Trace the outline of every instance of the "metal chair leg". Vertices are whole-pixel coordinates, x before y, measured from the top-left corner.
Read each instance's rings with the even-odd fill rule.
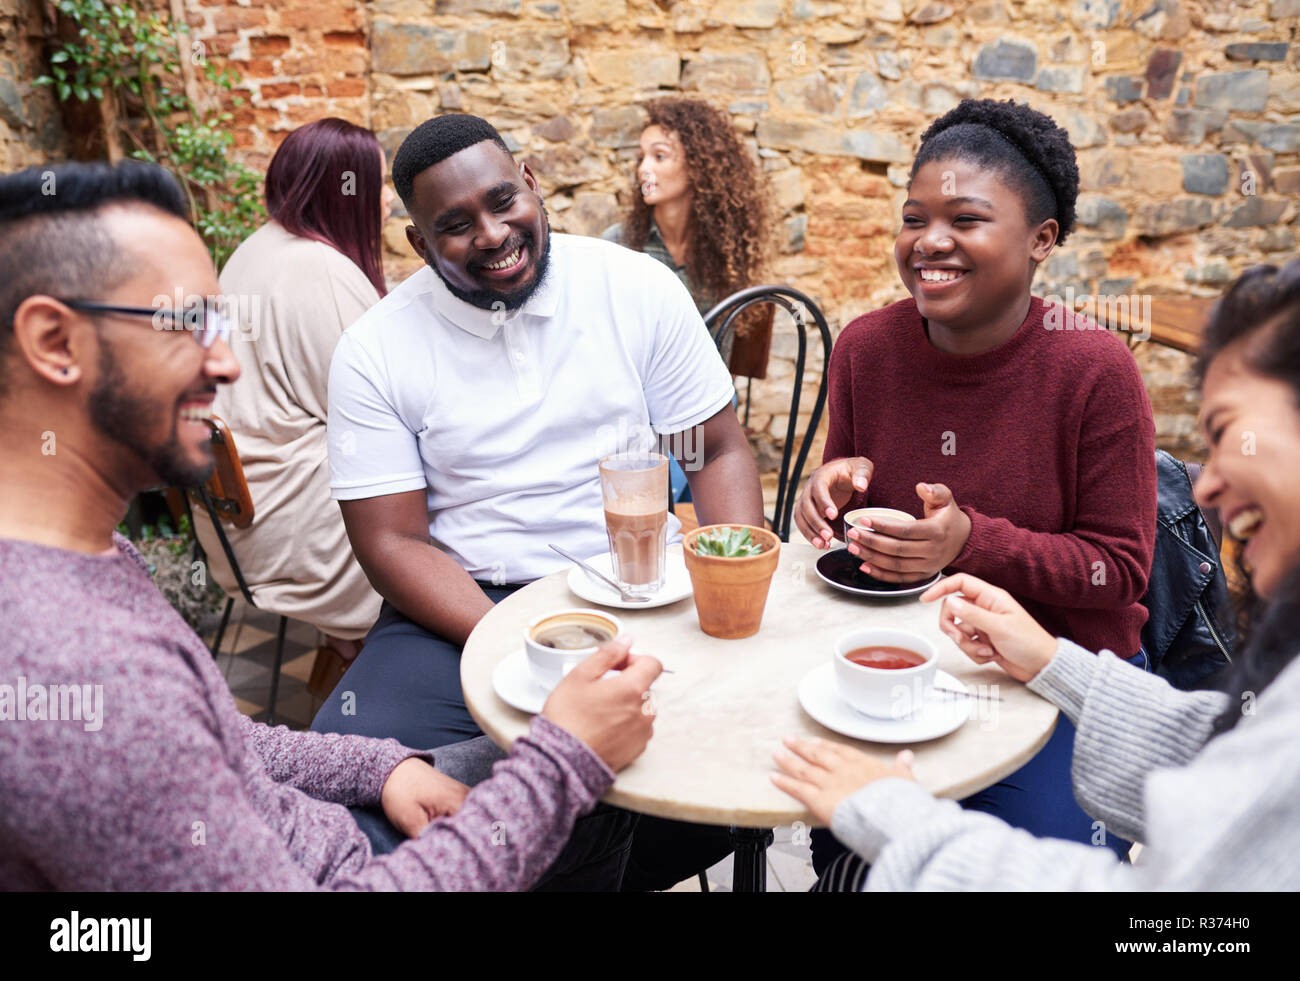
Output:
[[[284,650],[288,617],[281,615],[279,623],[274,665],[272,675],[270,699],[268,711],[268,725],[275,725],[275,710],[278,691],[280,672]]]
[[[766,892],[766,850],[774,841],[774,832],[770,829],[732,828],[732,837],[736,847],[733,868],[733,892]]]
[[[228,625],[229,618],[233,607],[234,602],[233,597],[228,597],[214,642],[211,648],[211,653],[215,660],[218,656],[221,642]]]

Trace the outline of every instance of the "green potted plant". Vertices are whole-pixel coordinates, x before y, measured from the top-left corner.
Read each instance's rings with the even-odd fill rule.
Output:
[[[711,636],[727,639],[748,637],[757,632],[760,626],[771,581],[779,559],[780,540],[772,531],[752,526],[727,524],[702,526],[689,532],[683,539],[683,554],[692,583],[698,618],[702,630]]]

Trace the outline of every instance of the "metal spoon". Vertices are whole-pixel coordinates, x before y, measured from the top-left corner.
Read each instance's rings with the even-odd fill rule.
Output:
[[[564,549],[551,543],[549,547],[593,576],[604,582],[617,591],[624,602],[631,603],[650,603],[650,597],[638,596],[630,593],[618,584],[589,565]]]

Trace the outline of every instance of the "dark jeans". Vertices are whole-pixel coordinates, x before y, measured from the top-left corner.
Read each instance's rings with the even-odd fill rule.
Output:
[[[465,708],[460,683],[460,648],[411,621],[386,602],[359,655],[314,718],[311,730],[393,738],[412,748],[433,749],[438,770],[471,786],[488,777],[493,764],[505,755],[483,735]],[[578,818],[568,845],[535,888],[546,891],[615,891],[620,888],[638,816],[629,812],[599,804],[590,814]],[[406,838],[376,809],[352,808],[352,813],[377,854],[390,852]],[[483,587],[495,603],[520,587]]]
[[[1012,826],[1026,830],[1037,836],[1107,846],[1122,860],[1127,855],[1133,844],[1096,826],[1094,819],[1085,813],[1075,800],[1071,778],[1075,727],[1062,712],[1048,742],[1026,765],[1002,781],[959,802],[963,808],[992,814]],[[848,850],[829,830],[817,829],[810,834],[814,871],[821,878],[833,860]],[[1144,670],[1149,670],[1144,649],[1127,662]]]

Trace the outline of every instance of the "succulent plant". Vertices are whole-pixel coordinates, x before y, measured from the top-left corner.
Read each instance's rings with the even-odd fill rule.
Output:
[[[753,542],[750,530],[746,528],[726,528],[702,533],[695,538],[694,545],[697,554],[721,557],[750,557],[760,554],[763,550],[761,546]]]

